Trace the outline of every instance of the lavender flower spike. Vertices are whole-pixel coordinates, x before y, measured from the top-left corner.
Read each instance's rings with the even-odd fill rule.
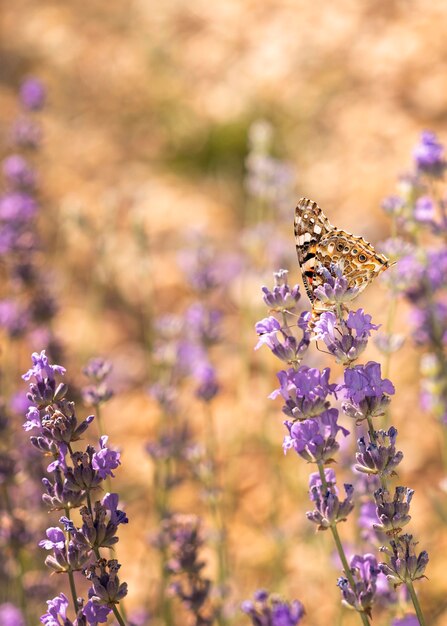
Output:
[[[413,536],[408,534],[404,534],[390,541],[391,549],[382,546],[381,551],[387,554],[390,558],[389,564],[385,563],[380,563],[380,569],[387,577],[390,582],[396,587],[401,584],[417,580],[425,577],[424,573],[429,560],[428,554],[425,550],[416,556],[415,549],[417,542],[413,541]]]
[[[316,507],[314,510],[306,513],[308,520],[318,525],[318,530],[326,530],[338,523],[345,520],[354,507],[352,500],[354,493],[353,485],[347,484],[344,485],[346,497],[342,502],[338,496],[338,490],[335,483],[335,473],[329,469],[325,469],[325,475],[327,488],[323,486],[319,473],[314,473],[310,475],[309,482],[309,494]]]
[[[294,600],[290,603],[284,601],[275,595],[270,595],[267,591],[259,590],[254,595],[254,600],[247,600],[242,603],[241,610],[251,618],[252,626],[297,626],[300,622],[305,613],[303,605],[298,600]]]
[[[371,618],[371,610],[375,599],[377,578],[380,571],[376,558],[371,554],[367,554],[363,556],[355,555],[351,560],[350,565],[350,569],[355,585],[354,590],[351,586],[347,578],[342,577],[338,579],[337,585],[340,587],[343,597],[343,604],[356,610],[365,613]]]
[[[283,312],[287,311],[292,312],[296,310],[297,304],[301,297],[299,286],[295,285],[292,289],[288,286],[287,280],[288,270],[280,269],[279,271],[274,273],[275,285],[271,291],[265,286],[262,287],[263,294],[263,299],[265,303],[272,311],[279,312]]]

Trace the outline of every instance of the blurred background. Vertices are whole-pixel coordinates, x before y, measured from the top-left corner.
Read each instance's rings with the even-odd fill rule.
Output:
[[[179,321],[200,298],[219,310],[219,340],[208,340],[207,351],[219,388],[211,400],[198,396],[193,379],[173,380],[182,423],[187,421],[201,460],[200,444],[213,451],[213,469],[228,540],[225,580],[225,609],[231,624],[247,623],[238,606],[261,586],[304,602],[310,626],[357,623],[358,617],[341,608],[336,581],[339,571],[328,535],[316,532],[306,520],[308,475],[312,468],[295,456],[282,457],[283,421],[280,402],[266,399],[277,384],[275,374],[280,367],[268,350],[255,352],[254,322],[269,314],[262,300],[261,285],[273,285],[273,270],[288,268],[290,285],[300,281],[292,227],[294,206],[301,195],[316,200],[334,224],[379,245],[391,235],[391,219],[381,208],[383,198],[395,192],[396,177],[411,168],[411,151],[425,127],[445,138],[447,122],[447,4],[434,0],[341,0],[331,3],[284,0],[101,1],[69,2],[16,0],[1,7],[0,90],[2,156],[11,154],[10,129],[18,114],[18,90],[24,78],[37,77],[46,88],[46,103],[37,115],[43,136],[32,158],[38,173],[38,228],[41,244],[36,258],[56,306],[51,321],[55,357],[62,359],[75,395],[83,384],[82,366],[99,354],[114,365],[109,379],[114,395],[102,411],[107,433],[123,455],[115,483],[131,522],[120,533],[121,578],[129,583],[128,612],[147,609],[151,623],[168,623],[160,619],[160,554],[152,545],[161,521],[156,501],[157,462],[145,446],[160,439],[165,416],[154,388],[176,361],[169,351],[173,334],[185,332]],[[432,558],[427,582],[420,584],[421,597],[433,624],[441,624],[445,601],[443,574],[444,527],[434,503],[442,507],[440,425],[419,407],[419,352],[410,338],[409,305],[399,302],[394,327],[408,340],[390,361],[388,374],[397,388],[392,412],[405,456],[398,481],[415,489],[412,529]],[[203,475],[186,478],[170,495],[171,510],[202,515],[207,576],[216,581],[219,560],[212,545],[220,528],[203,493]],[[24,388],[19,375],[29,367],[29,351],[43,349],[42,333],[4,333],[3,380],[7,392]],[[386,325],[389,290],[378,280],[358,299],[375,323]],[[311,348],[304,362],[313,366],[333,366],[333,359]],[[197,275],[212,265],[214,292],[197,286]],[[353,523],[342,527],[348,545],[356,539]],[[384,359],[372,344],[363,359]],[[4,283],[3,298],[10,294],[10,283]],[[378,626],[391,623],[379,613]],[[334,366],[334,381],[342,372]]]

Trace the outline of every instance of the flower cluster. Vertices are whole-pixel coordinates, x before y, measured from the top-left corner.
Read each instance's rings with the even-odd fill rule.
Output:
[[[166,566],[167,571],[172,581],[170,585],[171,592],[180,600],[183,605],[193,617],[195,626],[211,626],[214,620],[214,611],[210,601],[211,581],[203,575],[202,571],[206,564],[199,555],[203,542],[201,535],[201,523],[199,517],[192,515],[184,515],[176,514],[164,520],[158,540],[163,543],[168,555],[168,560]]]
[[[447,208],[442,187],[446,164],[444,147],[433,132],[424,131],[419,142],[413,151],[414,171],[399,182],[399,194],[384,201],[384,207],[407,239],[396,239],[388,242],[387,246],[399,260],[397,267],[386,278],[393,294],[404,296],[411,306],[411,320],[414,326],[413,336],[416,343],[426,349],[421,363],[422,383],[422,402],[424,407],[431,412],[443,423],[447,423],[447,308],[445,302],[446,295],[447,249]]]
[[[92,415],[82,421],[78,420],[75,404],[67,399],[68,387],[64,382],[57,382],[57,377],[65,374],[65,368],[50,363],[43,351],[32,355],[32,367],[23,375],[23,379],[30,382],[28,396],[31,403],[24,426],[26,431],[32,431],[31,444],[39,451],[51,459],[43,482],[46,492],[42,497],[50,511],[64,511],[59,520],[60,526],[52,526],[47,529],[46,536],[39,545],[50,552],[45,561],[47,566],[55,572],[68,574],[71,588],[75,589],[74,572],[82,572],[91,583],[86,604],[73,593],[73,609],[76,615],[74,623],[67,616],[69,601],[63,594],[48,602],[48,612],[40,618],[43,624],[59,623],[60,618],[66,626],[73,624],[95,624],[105,622],[111,610],[121,625],[123,621],[116,606],[127,593],[127,583],[120,583],[117,574],[119,566],[116,560],[105,560],[101,555],[100,550],[114,546],[119,539],[116,535],[119,525],[128,522],[127,516],[118,507],[118,494],[108,492],[101,500],[93,500],[92,496],[120,464],[120,454],[108,446],[108,436],[101,436],[98,448],[89,444],[84,451],[73,450],[73,444],[79,441],[94,419]],[[70,512],[77,507],[83,524],[77,526],[71,518]]]
[[[48,281],[48,274],[39,267],[36,254],[41,246],[41,239],[37,230],[36,221],[40,208],[38,177],[32,163],[33,155],[39,145],[41,134],[40,124],[35,119],[36,113],[44,107],[46,97],[45,90],[41,82],[34,78],[29,78],[21,85],[19,99],[22,111],[13,126],[11,135],[12,151],[2,162],[4,188],[0,195],[0,255],[7,270],[8,296],[0,301],[0,325],[13,340],[26,334],[32,341],[44,342],[55,355],[59,354],[59,346],[51,331],[49,323],[57,311],[56,303],[52,295]]]
[[[253,600],[247,600],[242,603],[241,610],[250,617],[253,626],[298,626],[305,614],[304,608],[301,602],[294,600],[290,603],[283,600],[279,597],[264,590],[258,590],[254,595]]]
[[[312,329],[316,339],[323,342],[336,361],[345,367],[343,384],[331,384],[329,367],[321,371],[301,364],[296,352],[298,341],[292,333],[288,321],[292,315],[298,316],[292,303],[299,301],[299,290],[284,289],[280,295],[277,284],[272,292],[263,287],[264,298],[275,314],[255,325],[261,341],[257,345],[267,345],[278,358],[288,363],[289,368],[278,373],[280,388],[271,394],[271,398],[282,397],[283,410],[288,419],[284,422],[288,432],[283,443],[284,452],[294,449],[305,461],[316,464],[318,471],[310,475],[309,494],[315,509],[306,513],[308,520],[317,525],[318,530],[331,530],[345,572],[338,582],[344,604],[358,611],[364,625],[369,624],[373,606],[381,594],[382,605],[386,597],[395,601],[386,586],[385,576],[392,585],[403,583],[408,586],[422,577],[429,558],[426,552],[416,556],[407,535],[401,535],[402,529],[411,519],[409,512],[413,491],[405,487],[396,487],[394,496],[390,496],[388,483],[404,455],[396,449],[397,431],[393,426],[385,430],[376,427],[374,422],[387,413],[394,387],[390,380],[382,377],[380,364],[372,361],[362,364],[355,363],[365,349],[372,332],[379,328],[363,310],[351,311],[345,307],[358,293],[345,276],[341,264],[320,269],[326,282],[318,290],[318,296],[326,310],[319,314]],[[390,543],[391,549],[384,546],[382,551],[391,557],[388,563],[379,563],[373,554],[355,554],[348,563],[337,529],[338,524],[346,519],[353,509],[356,495],[352,484],[344,484],[345,497],[341,496],[337,487],[335,471],[324,466],[335,461],[334,456],[340,446],[336,436],[341,432],[345,437],[350,433],[337,423],[338,411],[332,404],[340,395],[342,399],[342,409],[347,417],[354,419],[354,425],[367,430],[358,437],[355,469],[358,485],[362,476],[364,485],[357,496],[363,498],[360,522],[365,538],[372,539],[374,546],[379,538]],[[303,336],[300,342],[309,344],[311,332],[303,323],[302,313],[299,318]],[[418,599],[413,592],[411,596],[416,604]]]

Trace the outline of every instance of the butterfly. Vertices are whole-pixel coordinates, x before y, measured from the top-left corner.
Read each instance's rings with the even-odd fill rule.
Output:
[[[385,256],[376,252],[373,246],[364,239],[353,235],[335,227],[331,224],[317,203],[306,198],[301,198],[296,208],[294,224],[297,253],[305,289],[312,305],[312,318],[317,318],[322,312],[331,308],[316,298],[315,290],[325,282],[321,271],[323,267],[330,269],[332,264],[337,264],[343,268],[343,276],[347,279],[349,288],[355,288],[360,292],[371,283],[374,278],[394,264]]]

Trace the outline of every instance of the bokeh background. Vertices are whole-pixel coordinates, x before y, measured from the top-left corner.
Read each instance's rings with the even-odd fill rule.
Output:
[[[447,136],[447,5],[440,0],[341,0],[333,3],[284,0],[101,1],[67,2],[15,0],[2,6],[0,97],[3,153],[8,154],[7,128],[16,115],[18,85],[27,76],[36,76],[47,86],[47,103],[40,115],[45,137],[37,157],[41,206],[39,224],[44,246],[41,258],[59,308],[53,322],[73,387],[82,384],[81,368],[91,356],[101,355],[112,361],[114,397],[103,410],[109,438],[122,449],[122,465],[115,479],[131,523],[121,531],[119,556],[129,588],[128,609],[148,608],[157,624],[158,554],[149,544],[159,522],[154,511],[154,465],[144,446],[156,437],[162,414],[148,390],[160,374],[153,356],[158,341],[156,320],[166,314],[182,315],[195,297],[182,272],[181,251],[211,244],[226,268],[227,278],[219,297],[224,316],[221,342],[211,351],[221,389],[212,406],[229,544],[230,579],[227,606],[233,624],[246,623],[237,606],[261,586],[301,600],[307,608],[309,625],[357,624],[357,618],[339,607],[338,571],[329,536],[316,534],[306,519],[308,465],[281,450],[283,431],[280,404],[266,398],[276,384],[277,364],[267,350],[255,352],[254,322],[267,314],[259,287],[271,283],[278,259],[288,267],[292,284],[300,281],[293,240],[293,209],[299,196],[311,197],[324,208],[332,222],[379,245],[390,234],[390,220],[380,208],[382,198],[395,190],[396,176],[411,166],[411,149],[424,127]],[[410,338],[391,361],[389,374],[396,386],[393,415],[405,456],[398,482],[414,488],[412,531],[430,553],[429,581],[419,587],[432,624],[442,624],[445,618],[444,528],[435,506],[443,503],[439,424],[419,408],[419,355]],[[281,165],[283,196],[271,202],[254,197],[249,177],[250,153],[258,140]],[[212,521],[198,487],[188,481],[173,494],[174,510],[199,513],[212,540]],[[29,351],[43,346],[6,338],[2,355],[20,385],[19,374],[28,367]],[[376,323],[385,324],[389,291],[378,281],[358,299]],[[181,400],[198,443],[206,430],[209,409],[195,399],[186,385]],[[399,302],[396,323],[400,334],[410,336],[407,305]],[[313,349],[307,358],[308,365],[332,365],[331,359]],[[209,577],[216,577],[216,562],[212,546],[204,547]],[[383,358],[372,345],[365,358]],[[354,527],[341,528],[349,544]],[[378,625],[390,623],[379,615]]]

